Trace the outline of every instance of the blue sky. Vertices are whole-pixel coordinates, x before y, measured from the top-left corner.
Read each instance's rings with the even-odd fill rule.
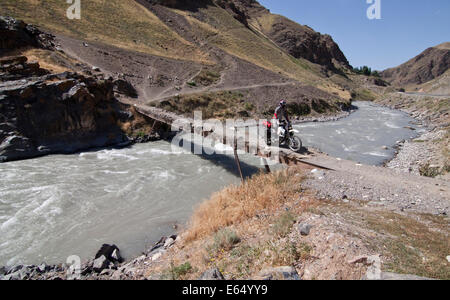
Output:
[[[370,5],[366,0],[259,0],[259,2],[274,13],[283,15],[301,24],[307,25],[320,32],[330,34],[340,47],[348,59],[351,65],[356,66],[368,65],[374,69],[379,70],[397,66],[414,57],[427,48],[446,42],[450,42],[450,0],[381,0],[381,20],[368,20],[366,12]]]

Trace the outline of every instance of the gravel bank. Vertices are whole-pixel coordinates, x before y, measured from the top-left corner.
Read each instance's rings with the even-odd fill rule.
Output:
[[[381,206],[385,206],[397,211],[412,211],[422,213],[428,213],[438,215],[448,215],[450,207],[450,183],[447,181],[419,176],[388,168],[369,166],[358,164],[354,162],[334,158],[323,154],[320,154],[312,158],[305,161],[322,165],[335,170],[336,171],[326,171],[315,169],[311,171],[311,176],[304,182],[304,187],[317,191],[318,198],[342,200],[351,199],[367,201],[367,205]]]
[[[387,168],[389,168],[406,172],[416,175],[420,175],[419,167],[431,161],[435,158],[433,155],[439,151],[434,141],[444,138],[445,132],[446,131],[440,130],[435,131],[427,132],[415,139],[410,141],[406,141],[399,145],[399,152],[392,160],[385,164]]]

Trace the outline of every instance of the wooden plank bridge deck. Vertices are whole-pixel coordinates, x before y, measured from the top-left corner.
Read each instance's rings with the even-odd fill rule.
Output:
[[[237,155],[238,150],[260,157],[264,160],[267,170],[270,171],[267,162],[269,160],[288,165],[307,165],[326,170],[331,170],[330,168],[305,161],[304,160],[316,155],[314,153],[302,154],[294,152],[288,149],[268,146],[266,141],[259,136],[261,135],[250,136],[248,126],[229,128],[223,126],[223,132],[217,132],[218,130],[205,129],[203,124],[196,124],[194,119],[183,117],[173,113],[154,107],[144,105],[134,104],[136,111],[157,122],[161,122],[170,126],[177,131],[189,132],[203,136],[233,148],[238,167],[240,169],[239,159]],[[242,130],[245,130],[244,135]]]

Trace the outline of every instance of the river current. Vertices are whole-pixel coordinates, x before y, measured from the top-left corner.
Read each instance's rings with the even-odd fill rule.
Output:
[[[196,155],[181,149],[173,149],[170,143],[161,141],[152,143],[135,145],[125,149],[101,149],[69,155],[55,155],[34,159],[0,164],[0,265],[51,263],[62,263],[71,255],[78,255],[84,260],[92,257],[103,243],[116,243],[125,257],[130,258],[138,255],[161,237],[174,233],[174,225],[184,225],[196,206],[217,191],[231,184],[240,184],[233,155]],[[306,123],[295,126],[305,145],[315,147],[331,155],[367,164],[377,165],[393,157],[395,141],[415,137],[418,132],[404,127],[413,125],[413,119],[401,112],[363,102],[355,102],[359,109],[349,117],[337,121],[321,123]],[[246,155],[241,155],[243,169],[246,176],[257,173],[261,167],[259,159]]]

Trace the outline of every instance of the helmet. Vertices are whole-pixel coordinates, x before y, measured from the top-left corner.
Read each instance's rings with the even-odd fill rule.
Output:
[[[280,103],[281,106],[286,106],[287,103],[286,100],[281,100]]]

